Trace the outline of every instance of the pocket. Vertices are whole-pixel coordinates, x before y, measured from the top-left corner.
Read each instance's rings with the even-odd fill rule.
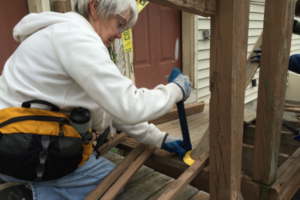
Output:
[[[59,152],[49,149],[48,150],[48,154],[47,159],[45,165],[45,169],[42,180],[45,181],[53,180],[61,178],[69,174],[78,168],[78,166],[81,162],[82,161],[82,157],[83,149],[79,151],[72,154],[63,154]]]
[[[11,154],[0,151],[0,173],[16,178],[21,180],[32,181],[36,179],[37,178],[36,173],[36,168],[39,164],[39,152],[42,150],[39,148],[40,149],[36,149],[23,153],[15,154]]]

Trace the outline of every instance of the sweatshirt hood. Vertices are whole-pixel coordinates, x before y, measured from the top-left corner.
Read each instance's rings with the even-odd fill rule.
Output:
[[[43,13],[35,14],[37,13],[32,13],[27,15],[14,27],[13,31],[13,35],[14,39],[18,42],[22,42],[28,37],[34,33],[39,30],[58,23],[71,22],[78,22],[94,30],[92,26],[90,24],[85,18],[78,14],[74,12],[70,12],[62,14],[63,13],[51,12],[41,12]]]

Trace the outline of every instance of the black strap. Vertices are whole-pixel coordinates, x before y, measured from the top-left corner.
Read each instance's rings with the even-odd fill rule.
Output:
[[[22,103],[22,107],[31,108],[31,104],[35,103],[45,105],[52,107],[51,110],[52,111],[57,111],[57,112],[59,111],[59,107],[53,104],[46,101],[40,100],[30,100],[32,101],[27,101]]]
[[[50,142],[50,136],[47,135],[43,135],[41,139],[41,143],[42,143],[43,149],[40,153],[39,156],[40,163],[37,167],[36,169],[37,177],[36,182],[40,182],[42,181],[42,177],[44,173],[45,169],[45,164],[48,154],[48,149]]]
[[[100,156],[101,150],[99,152],[98,148],[103,145],[106,140],[107,137],[110,132],[110,127],[108,127],[103,133],[96,141],[97,141],[97,145],[93,147],[95,148],[94,149],[96,152],[97,153],[96,158],[97,160]]]

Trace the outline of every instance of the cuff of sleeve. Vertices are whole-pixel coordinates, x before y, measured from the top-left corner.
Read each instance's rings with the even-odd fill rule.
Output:
[[[161,149],[163,149],[163,146],[165,142],[167,137],[168,137],[168,133],[166,133],[161,145]]]
[[[176,103],[183,100],[183,93],[180,87],[175,83],[170,83],[165,86],[173,91],[173,95],[175,96],[176,102]]]

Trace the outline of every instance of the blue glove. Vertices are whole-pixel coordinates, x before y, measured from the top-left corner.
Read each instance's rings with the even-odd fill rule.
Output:
[[[165,141],[162,145],[162,149],[163,149],[171,153],[174,153],[178,155],[181,160],[182,160],[186,153],[184,147],[184,143],[182,139],[181,138],[177,138],[170,136],[167,135]]]
[[[250,58],[251,62],[260,62],[261,58],[261,49],[256,49],[253,51],[257,54],[255,55]]]
[[[191,90],[191,83],[188,76],[184,75],[178,68],[174,68],[171,73],[171,74],[169,78],[169,83],[173,82],[174,83],[178,85],[181,89],[183,93],[183,101],[184,101],[190,96]]]

